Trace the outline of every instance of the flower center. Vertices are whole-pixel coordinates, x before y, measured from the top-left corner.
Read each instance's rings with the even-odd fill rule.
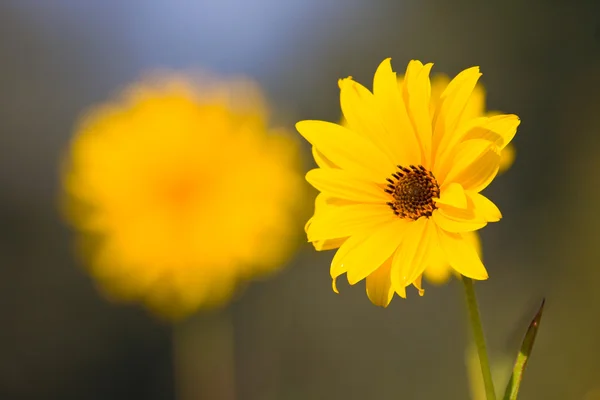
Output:
[[[439,186],[435,178],[432,173],[420,165],[416,166],[412,165],[408,168],[398,165],[398,171],[392,174],[392,178],[387,178],[388,184],[384,191],[392,196],[393,200],[387,203],[396,215],[400,217],[415,220],[423,216],[430,217],[433,211],[437,208],[433,199],[439,198],[440,192]]]

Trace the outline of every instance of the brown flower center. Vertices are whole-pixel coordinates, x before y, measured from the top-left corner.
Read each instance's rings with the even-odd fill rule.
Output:
[[[433,211],[437,208],[433,198],[439,198],[440,192],[439,186],[435,178],[432,173],[420,165],[416,166],[412,165],[408,168],[398,165],[398,171],[392,174],[392,178],[387,178],[388,184],[385,190],[386,193],[390,194],[393,200],[387,203],[396,215],[400,217],[415,220],[423,216],[430,217]]]

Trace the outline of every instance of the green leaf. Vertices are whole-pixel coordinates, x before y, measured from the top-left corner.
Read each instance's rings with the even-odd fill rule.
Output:
[[[525,368],[531,354],[541,319],[542,314],[544,307],[545,299],[543,299],[538,311],[529,325],[516,360],[511,377],[507,386],[503,400],[516,400]]]

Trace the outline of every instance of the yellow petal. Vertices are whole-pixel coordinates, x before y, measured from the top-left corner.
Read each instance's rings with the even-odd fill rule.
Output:
[[[436,285],[440,285],[446,283],[452,275],[452,272],[456,272],[451,267],[444,253],[443,253],[436,257],[431,257],[424,272],[424,275],[428,282]],[[471,231],[462,233],[463,238],[474,247],[480,257],[482,256],[481,251],[481,244],[478,232],[476,231]]]
[[[472,231],[470,232],[466,232],[462,234],[463,238],[470,244],[474,247],[481,259],[482,255],[482,248],[480,236],[478,232],[476,231]]]
[[[340,238],[324,240],[316,241],[312,243],[314,247],[317,251],[322,251],[336,249],[342,246],[344,242],[349,238],[346,237],[344,238]]]
[[[433,221],[427,218],[418,218],[420,219],[408,223],[404,239],[400,247],[394,256],[392,264],[392,284],[396,290],[401,287],[405,287],[413,283],[416,278],[423,273],[429,256],[431,256],[430,251],[434,251],[437,244],[437,238]]]
[[[389,201],[389,195],[375,184],[357,177],[341,169],[325,169],[319,168],[309,171],[306,175],[306,179],[309,183],[329,197],[334,197],[362,203],[377,203],[384,204]]]
[[[465,190],[470,190],[478,192],[487,187],[497,174],[499,168],[500,156],[498,147],[486,140],[480,139],[473,139],[460,144],[455,155],[453,164],[447,175],[443,178],[442,189],[445,184],[453,182],[460,183]]]
[[[469,99],[468,103],[463,112],[459,124],[463,124],[470,120],[483,116],[485,112],[486,104],[486,95],[485,90],[482,84],[478,83],[475,87]]]
[[[353,131],[365,137],[377,146],[380,151],[384,153],[392,160],[398,160],[398,153],[395,151],[400,143],[398,141],[398,137],[389,133],[385,126],[376,101],[373,95],[367,88],[356,82],[351,78],[348,78],[339,80],[340,94],[340,101],[341,107],[347,126]]]
[[[335,198],[325,196],[322,192],[316,196],[314,216],[309,219],[305,225],[305,233],[309,230],[315,217],[318,217],[332,209],[336,209],[337,207],[355,204],[346,200]],[[347,237],[339,238],[324,240],[319,240],[312,243],[315,249],[319,251],[329,250],[338,248],[346,241]]]
[[[491,142],[484,139],[473,139],[460,143],[454,150],[454,156],[448,170],[435,170],[434,172],[438,181],[442,187],[446,184],[453,182],[456,182],[456,176],[466,169],[483,154],[495,145]]]
[[[314,215],[306,222],[305,227],[305,232],[308,230],[313,221],[314,217],[328,211],[332,208],[340,206],[355,204],[356,203],[350,201],[332,197],[329,197],[322,193],[320,193],[315,197],[315,202]]]
[[[346,200],[339,198],[328,196],[320,192],[315,199],[315,206],[314,215],[319,214],[322,212],[328,211],[330,208],[348,205],[355,204],[354,202]]]
[[[431,63],[424,65],[419,61],[415,60],[411,60],[408,65],[404,79],[403,90],[403,97],[409,117],[415,131],[422,150],[422,160],[421,164],[428,168],[430,168],[432,127],[429,111],[431,91],[429,76],[433,64]]]
[[[466,207],[460,208],[450,205],[441,203],[437,205],[437,210],[434,210],[431,216],[438,226],[449,232],[468,232],[483,228],[488,222],[484,215],[477,213],[476,204],[465,191]]]
[[[517,129],[520,124],[520,120],[519,117],[513,114],[499,114],[486,118],[484,122],[470,128],[465,134],[463,140],[478,139],[485,139],[490,141],[497,145],[501,149],[505,148],[515,136]]]
[[[366,289],[367,295],[373,304],[382,307],[387,307],[392,299],[394,292],[391,282],[391,278],[390,274],[391,268],[391,259],[388,259],[383,265],[366,277]]]
[[[304,226],[305,232],[309,229],[309,228],[312,223],[313,219],[313,217],[311,217],[305,224],[305,228]]]
[[[336,168],[338,167],[334,164],[328,159],[318,150],[313,146],[312,147],[312,153],[316,163],[320,168]]]
[[[467,207],[467,199],[464,191],[461,185],[457,183],[453,182],[445,186],[442,191],[439,199],[434,199],[437,204],[444,204],[463,209]]]
[[[311,223],[306,230],[309,242],[346,237],[359,233],[365,229],[379,225],[395,217],[390,207],[384,204],[354,204],[349,206],[331,207],[327,212],[323,212],[311,219]]]
[[[363,234],[361,235],[356,235],[352,236],[345,241],[340,247],[335,254],[332,260],[330,267],[330,273],[332,280],[332,288],[335,293],[339,293],[336,284],[336,279],[341,275],[347,272],[347,266],[342,262],[346,256],[350,251],[358,246],[364,242],[369,235]]]
[[[354,173],[364,177],[369,177],[381,183],[395,170],[395,164],[369,140],[340,125],[323,121],[301,121],[296,124],[296,128],[302,136],[320,151],[329,160],[340,168]]]
[[[499,173],[502,173],[508,170],[513,164],[516,157],[516,151],[514,145],[510,142],[501,152],[501,156],[499,169]]]
[[[499,149],[503,149],[513,138],[520,123],[519,118],[515,115],[498,114],[491,116],[489,112],[487,116],[466,120],[458,126],[453,134],[448,136],[448,140],[444,146],[438,146],[433,169],[438,170],[445,170],[452,163],[454,154],[459,143],[465,141],[473,139],[485,139],[495,144]]]
[[[408,115],[397,81],[396,73],[392,71],[390,59],[388,58],[380,64],[374,76],[373,89],[375,99],[377,106],[381,111],[381,115],[389,136],[387,140],[390,142],[391,150],[397,163],[404,165],[417,165],[421,164],[421,149]]]
[[[424,295],[424,290],[422,287],[422,276],[424,275],[420,275],[414,280],[413,284],[417,289],[419,293],[420,297]]]
[[[452,270],[448,262],[445,257],[438,261],[430,261],[424,272],[424,275],[428,282],[436,285],[440,285],[447,282],[451,275]]]
[[[365,278],[383,264],[392,254],[398,247],[408,224],[406,221],[399,219],[392,219],[391,221],[372,230],[362,242],[347,253],[344,258],[339,261],[347,271],[348,282],[353,285]]]
[[[438,228],[439,242],[448,260],[451,267],[461,274],[467,277],[478,280],[484,280],[488,278],[487,272],[472,244],[460,233],[450,233]]]
[[[470,191],[466,192],[466,194],[474,207],[474,211],[477,216],[489,222],[495,222],[499,221],[502,217],[501,213],[497,206],[490,200],[486,197],[476,192]]]
[[[457,127],[453,134],[449,135],[447,143],[443,146],[438,146],[432,168],[432,170],[437,172],[438,181],[443,180],[443,178],[450,168],[453,162],[460,143],[465,141],[465,138],[468,133],[485,124],[489,121],[489,117],[479,117],[466,122]],[[475,139],[480,139],[477,136]]]
[[[445,90],[450,82],[450,80],[448,76],[444,74],[437,74],[431,77],[431,88],[430,111],[430,115],[433,121],[435,113],[438,108],[440,104],[440,99],[442,94]]]
[[[432,216],[433,221],[442,229],[449,232],[467,232],[480,229],[486,226],[487,222],[476,215],[473,209],[460,209],[449,206],[439,206],[441,207],[433,211]]]
[[[444,148],[450,141],[460,121],[462,115],[469,101],[471,95],[481,74],[478,67],[472,67],[461,72],[451,81],[445,91],[441,96],[439,106],[434,116],[433,147],[434,152]]]

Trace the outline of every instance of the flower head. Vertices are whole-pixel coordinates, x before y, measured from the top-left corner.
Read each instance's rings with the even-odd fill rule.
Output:
[[[465,109],[480,76],[479,67],[469,68],[456,76],[447,86],[436,104],[432,107],[429,75],[432,65],[414,61],[409,62],[404,79],[399,85],[389,59],[385,59],[378,68],[374,78],[373,93],[350,78],[339,80],[341,105],[348,127],[322,121],[300,121],[295,127],[313,146],[313,154],[319,167],[308,172],[306,179],[321,192],[317,197],[314,215],[306,225],[307,238],[319,250],[339,248],[330,264],[334,290],[336,278],[345,273],[351,285],[366,279],[367,295],[375,305],[387,306],[395,293],[406,298],[406,286],[415,285],[422,294],[421,279],[427,265],[448,264],[460,274],[475,279],[487,279],[488,275],[469,236],[473,232],[502,217],[498,208],[480,192],[489,185],[498,172],[502,151],[515,135],[519,120],[514,114],[465,118]]]
[[[199,308],[219,305],[228,300],[241,281],[276,269],[290,256],[299,207],[303,197],[297,143],[283,132],[271,130],[266,126],[265,107],[258,89],[246,82],[215,83],[206,80],[200,83],[184,77],[169,76],[134,84],[113,101],[93,109],[84,117],[78,127],[69,152],[64,173],[65,203],[68,218],[80,232],[85,251],[93,275],[108,294],[117,299],[142,302],[158,313],[170,317],[184,316]]]
[[[474,88],[461,115],[461,120],[465,121],[482,116],[493,116],[499,114],[496,112],[486,112],[485,101],[485,89],[479,81]],[[423,274],[426,280],[434,284],[442,284],[448,281],[452,274],[452,268],[447,264],[446,260],[441,259],[436,263],[427,266]],[[430,114],[433,115],[439,104],[442,94],[450,82],[450,78],[444,74],[435,74],[431,79]],[[505,171],[513,164],[515,157],[514,144],[510,143],[500,150],[500,157],[499,174]],[[475,247],[481,257],[481,242],[477,231],[472,232],[465,232],[465,238],[471,242]],[[402,87],[404,80],[404,75],[396,77],[400,88]],[[342,125],[348,127],[347,122],[342,115]]]

